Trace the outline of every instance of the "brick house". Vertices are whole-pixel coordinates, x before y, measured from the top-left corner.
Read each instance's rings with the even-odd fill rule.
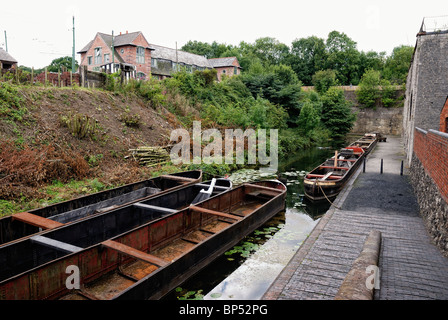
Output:
[[[7,52],[2,48],[0,46],[0,70],[16,69],[17,67],[17,60],[16,60]]]
[[[439,131],[443,132],[448,133],[448,96],[447,98],[440,114],[440,120]]]
[[[132,73],[132,76],[142,79],[148,79],[151,73],[151,51],[153,50],[144,36],[140,31],[130,33],[126,32],[127,33],[114,36],[98,32],[93,39],[83,49],[78,52],[81,56],[80,66],[86,66],[89,71],[107,71],[115,72],[119,68],[127,72]]]
[[[216,58],[208,59],[212,67],[216,69],[217,73],[218,81],[221,81],[223,75],[231,76],[240,74],[241,70],[241,68],[237,58],[235,57],[224,57],[222,58]]]

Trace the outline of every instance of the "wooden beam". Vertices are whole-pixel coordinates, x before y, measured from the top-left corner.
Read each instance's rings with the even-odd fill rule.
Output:
[[[160,258],[131,247],[112,240],[108,240],[101,243],[104,246],[135,258],[161,267],[165,266],[169,263],[165,260]]]
[[[257,188],[260,189],[264,190],[273,191],[278,193],[282,193],[283,191],[284,190],[273,188],[268,187],[252,184],[248,183],[244,184],[249,187]]]
[[[12,220],[16,220],[44,229],[53,229],[62,226],[63,224],[59,222],[39,216],[27,212],[23,212],[21,213],[17,213],[12,215]]]
[[[172,180],[184,182],[193,182],[198,180],[194,178],[180,177],[182,176],[165,175],[161,175],[160,178],[162,178]]]
[[[242,217],[237,216],[230,214],[220,212],[192,205],[188,208],[190,208],[190,210],[203,213],[206,213],[223,217],[233,219],[238,221],[242,220]]]

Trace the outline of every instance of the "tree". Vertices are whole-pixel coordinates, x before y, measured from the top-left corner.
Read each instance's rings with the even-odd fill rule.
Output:
[[[304,85],[308,86],[312,84],[312,77],[318,70],[322,70],[326,62],[326,49],[325,40],[314,36],[311,37],[298,39],[292,42],[290,54],[288,58],[288,63],[296,73],[299,79]]]
[[[395,47],[390,57],[386,60],[383,72],[383,78],[390,81],[391,83],[400,85],[406,83],[408,73],[414,51],[414,47],[408,46],[404,46]]]
[[[381,85],[380,72],[375,70],[370,69],[365,72],[359,84],[359,87],[356,92],[357,97],[359,102],[365,107],[370,108],[374,107],[377,101],[381,96],[380,83]]]
[[[327,70],[323,71],[319,71],[314,74],[312,78],[312,81],[316,91],[321,94],[325,93],[331,87],[337,85],[336,74],[333,70]]]
[[[319,109],[312,101],[306,101],[303,105],[301,109],[300,115],[297,122],[298,126],[305,134],[306,135],[310,135],[312,131],[313,130],[318,126],[320,122],[320,118]]]
[[[64,56],[66,57],[61,57],[53,60],[49,66],[47,68],[48,71],[53,72],[64,71],[62,70],[71,71],[75,71],[73,70],[72,69],[72,57],[68,56]],[[79,67],[78,63],[75,59],[75,70]]]
[[[193,41],[189,40],[185,45],[181,47],[181,50],[184,51],[204,56],[208,58],[218,58],[223,56],[222,54],[227,51],[232,49],[234,46],[224,44],[220,44],[215,41],[211,44],[203,42],[197,41]]]
[[[326,93],[322,95],[322,107],[321,120],[326,128],[330,130],[335,139],[340,138],[346,135],[351,130],[356,119],[356,115],[351,111],[350,104],[345,98],[343,90],[336,87],[331,87]]]
[[[286,62],[287,57],[289,53],[289,48],[284,44],[279,42],[277,39],[269,37],[265,37],[257,39],[252,46],[252,53],[261,60],[264,65],[278,65]]]
[[[300,112],[301,104],[299,100],[301,95],[301,84],[291,67],[284,65],[277,65],[266,67],[260,64],[254,64],[248,72],[241,75],[242,80],[255,98],[259,96],[267,100],[284,108],[288,112],[290,124],[295,124]]]
[[[337,78],[340,84],[345,85],[353,84],[355,85],[359,83],[360,77],[360,54],[356,47],[357,47],[357,43],[350,38],[345,33],[341,33],[337,31],[331,31],[326,42],[326,48],[328,56],[326,63],[326,69],[331,69],[335,70]]]

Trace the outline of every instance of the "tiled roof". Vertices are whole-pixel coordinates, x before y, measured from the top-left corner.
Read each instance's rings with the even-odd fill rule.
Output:
[[[208,59],[210,63],[214,68],[219,67],[223,67],[234,66],[233,63],[235,61],[236,57],[224,57],[222,58],[216,58]]]
[[[212,68],[212,66],[209,62],[206,57],[199,55],[190,53],[183,51],[177,50],[177,57],[176,54],[176,49],[173,49],[152,44],[150,45],[154,50],[151,54],[151,58],[162,59],[167,60],[175,62],[182,63],[189,65],[194,65],[199,67]]]
[[[114,35],[114,47],[118,47],[126,45],[133,45],[132,42],[136,39],[139,34],[141,34],[141,30],[136,32],[126,33],[124,34]],[[112,47],[112,35],[102,33],[98,32],[97,34],[102,38],[108,47]],[[93,42],[93,40],[92,40],[81,50],[77,53],[87,52],[91,46]],[[152,48],[147,48],[150,49]]]
[[[17,63],[17,60],[16,60],[7,52],[2,48],[0,48],[0,61],[4,61],[13,63]]]

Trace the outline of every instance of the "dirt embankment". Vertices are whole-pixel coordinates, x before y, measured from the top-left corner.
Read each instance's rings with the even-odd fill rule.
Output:
[[[21,87],[18,94],[21,100],[20,107],[11,105],[7,112],[0,112],[0,182],[0,199],[13,199],[18,196],[31,197],[38,197],[39,187],[57,180],[64,182],[86,178],[96,178],[106,185],[117,185],[145,178],[151,175],[150,170],[141,168],[131,159],[125,159],[129,149],[141,146],[162,146],[168,144],[171,131],[180,125],[175,116],[162,107],[152,109],[148,102],[133,94],[118,94],[106,91],[78,88]],[[20,113],[21,117],[11,116],[15,112]]]

